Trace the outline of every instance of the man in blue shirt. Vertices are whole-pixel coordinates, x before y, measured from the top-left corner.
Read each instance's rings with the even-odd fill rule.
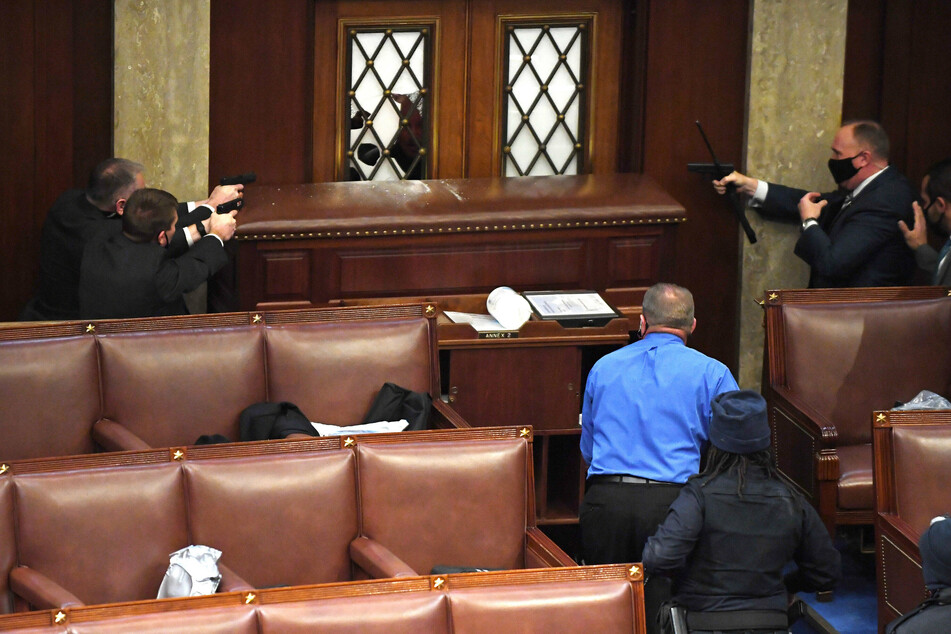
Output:
[[[696,327],[692,294],[687,289],[662,282],[649,288],[644,296],[640,326],[643,339],[601,358],[589,373],[583,402],[581,450],[588,467],[586,491],[580,510],[582,555],[586,564],[639,562],[647,538],[654,533],[689,476],[699,471],[700,457],[707,443],[712,400],[720,393],[739,389],[727,366],[686,346],[687,339]]]

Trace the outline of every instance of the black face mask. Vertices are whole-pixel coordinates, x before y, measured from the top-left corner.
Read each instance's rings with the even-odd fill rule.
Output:
[[[838,184],[848,180],[857,174],[859,170],[852,164],[852,160],[858,157],[861,153],[849,158],[835,159],[830,158],[828,161],[828,167],[833,177],[834,181]]]

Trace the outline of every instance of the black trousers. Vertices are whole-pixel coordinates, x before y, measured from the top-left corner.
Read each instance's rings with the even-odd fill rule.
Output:
[[[585,564],[631,563],[642,561],[642,553],[647,540],[656,530],[665,517],[673,500],[679,495],[682,485],[613,483],[592,481],[588,487],[579,511],[582,553]],[[661,604],[672,596],[670,581],[664,577],[654,577],[645,584],[645,613],[648,632],[657,632],[656,617]]]

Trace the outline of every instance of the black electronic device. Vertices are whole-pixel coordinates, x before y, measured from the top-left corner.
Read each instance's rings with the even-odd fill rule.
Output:
[[[216,212],[219,214],[225,214],[230,212],[234,210],[240,210],[243,206],[244,202],[242,198],[236,198],[228,202],[217,205]]]
[[[248,173],[233,176],[220,178],[220,185],[225,186],[229,185],[246,184],[252,183],[256,181],[256,175],[253,171]]]

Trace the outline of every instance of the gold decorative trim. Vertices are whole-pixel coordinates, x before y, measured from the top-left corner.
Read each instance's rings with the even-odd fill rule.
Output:
[[[441,577],[433,577],[431,583],[431,588],[434,590],[448,590],[448,586],[446,578]]]
[[[266,233],[242,235],[236,235],[235,238],[240,241],[251,240],[282,240],[319,238],[324,239],[370,237],[404,234],[408,231],[413,234],[468,233],[519,231],[526,229],[526,225],[513,223],[500,225],[463,225],[446,227],[409,229],[401,228],[314,232],[284,233]],[[571,221],[540,223],[533,223],[528,226],[528,230],[545,230],[656,224],[678,224],[688,221],[685,216],[669,218],[653,218]],[[774,300],[779,297],[772,293],[769,299]]]
[[[249,592],[245,595],[244,599],[244,603],[247,604],[251,604],[255,602],[257,597],[254,593]]]
[[[519,437],[531,439],[531,431],[529,428],[525,427],[519,430]]]
[[[345,448],[349,448],[353,447],[356,443],[355,439],[352,437],[348,437],[344,440],[343,444]]]
[[[642,572],[641,568],[638,564],[634,564],[627,569],[628,575],[631,580],[640,580],[642,577]]]
[[[434,315],[436,311],[436,307],[435,306],[431,304],[427,304],[424,309],[425,314],[428,318]]]
[[[67,614],[60,610],[53,615],[53,619],[54,623],[58,625],[65,624],[67,620]]]
[[[253,324],[257,324],[262,323],[263,319],[262,315],[258,314],[254,314],[252,318],[252,322]]]
[[[5,464],[0,464],[0,475],[2,475],[6,473],[10,469],[9,465]]]
[[[86,325],[85,330],[86,333],[95,333],[96,328],[95,324],[90,323]]]
[[[888,419],[887,418],[886,414],[882,412],[879,412],[876,417],[876,421],[882,423],[880,422],[884,422]]]
[[[770,292],[768,296],[769,301],[774,302],[779,298],[778,294],[774,292]]]
[[[174,449],[171,456],[173,461],[183,461],[185,458],[185,454],[184,450],[180,449]]]

